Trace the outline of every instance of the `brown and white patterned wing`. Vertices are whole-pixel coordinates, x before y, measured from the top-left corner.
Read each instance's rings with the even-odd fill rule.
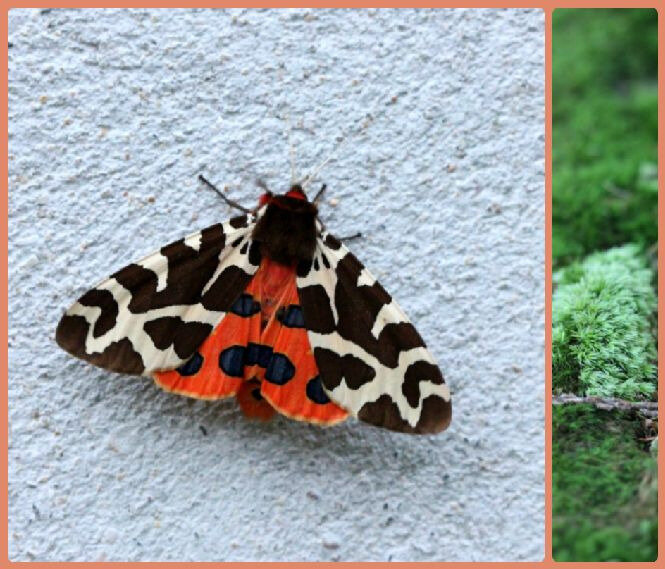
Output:
[[[313,264],[299,267],[297,285],[306,327],[325,391],[332,400],[363,421],[396,431],[411,433],[434,433],[444,430],[451,421],[451,397],[441,373],[422,339],[399,306],[375,279],[338,239],[323,232],[318,239]]]
[[[223,224],[217,224],[168,245],[140,261],[123,268],[82,296],[63,316],[56,331],[56,342],[71,354],[103,368],[123,373],[148,375],[155,370],[172,369],[185,362],[209,334],[248,284],[260,264],[260,253],[251,240],[251,232],[260,214],[236,217]]]

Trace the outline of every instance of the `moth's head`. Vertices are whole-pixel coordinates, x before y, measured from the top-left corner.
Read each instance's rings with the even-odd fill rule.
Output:
[[[269,191],[269,190],[262,194],[259,199],[259,207],[277,201],[283,201],[278,198],[291,198],[308,202],[307,197],[301,185],[296,183],[292,185],[286,193],[277,195]]]

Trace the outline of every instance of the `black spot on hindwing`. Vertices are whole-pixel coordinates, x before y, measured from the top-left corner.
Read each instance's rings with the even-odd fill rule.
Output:
[[[273,353],[271,359],[264,376],[266,381],[279,385],[284,385],[295,376],[295,367],[285,354]]]
[[[279,353],[273,353],[272,347],[249,342],[248,346],[234,346],[227,348],[220,353],[219,360],[219,367],[225,374],[234,377],[244,377],[244,368],[256,365],[265,369],[264,378],[268,381],[282,386],[295,376],[295,367],[286,355]]]
[[[249,317],[260,312],[261,310],[261,305],[249,294],[243,292],[234,302],[229,311],[241,317]]]
[[[298,305],[289,305],[288,307],[284,307],[278,311],[277,318],[281,323],[284,326],[291,328],[305,328],[305,323],[302,308]]]
[[[319,375],[307,381],[306,390],[306,394],[309,399],[314,402],[318,404],[326,404],[330,402],[329,398],[323,389],[322,383]]]
[[[270,362],[273,352],[272,347],[249,342],[245,355],[245,365],[250,366],[257,365],[263,368],[267,368]]]
[[[245,346],[232,346],[222,351],[219,356],[219,367],[225,374],[231,377],[238,377],[242,378],[244,376],[245,354]]]
[[[175,370],[182,376],[191,376],[196,374],[201,368],[204,360],[200,353],[196,352],[190,357],[190,359]]]

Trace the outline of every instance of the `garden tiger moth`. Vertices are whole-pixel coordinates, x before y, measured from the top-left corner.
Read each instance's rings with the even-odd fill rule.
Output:
[[[214,399],[235,396],[245,415],[267,420],[277,411],[295,419],[326,425],[340,422],[350,415],[373,425],[405,433],[436,433],[446,428],[451,420],[451,394],[424,342],[399,306],[340,240],[327,232],[318,218],[317,198],[309,202],[301,185],[294,183],[283,196],[264,192],[256,209],[183,238],[124,268],[82,296],[63,316],[56,330],[56,342],[71,354],[106,369],[123,373],[149,375],[164,389],[192,397]]]

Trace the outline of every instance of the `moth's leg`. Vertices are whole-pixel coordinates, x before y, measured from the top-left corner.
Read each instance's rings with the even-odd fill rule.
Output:
[[[324,183],[321,188],[317,193],[312,201],[312,203],[317,204],[319,200],[323,194],[327,187],[326,183],[325,185]]]
[[[343,242],[354,240],[362,237],[362,233],[358,232],[349,236],[345,236],[337,238],[341,241],[345,241]]]
[[[214,191],[230,206],[240,210],[248,214],[252,213],[252,210],[246,208],[240,204],[229,198],[221,191],[204,177],[203,175],[199,175],[198,178],[203,184]]]

